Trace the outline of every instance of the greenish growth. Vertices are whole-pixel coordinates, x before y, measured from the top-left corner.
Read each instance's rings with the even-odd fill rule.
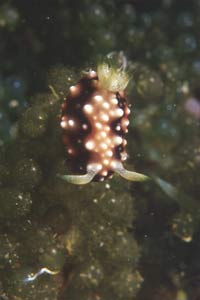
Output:
[[[10,4],[8,0],[7,2],[0,6],[0,28],[7,28],[12,31],[13,30],[14,30],[19,20],[19,14],[16,8],[11,5]]]
[[[17,255],[18,246],[14,237],[15,236],[13,236],[9,234],[1,234],[0,237],[1,246],[0,255],[0,272],[2,272],[5,268],[11,268],[18,263],[18,253]]]
[[[58,95],[62,97],[62,98],[66,96],[68,92],[70,86],[76,84],[77,81],[79,80],[77,72],[71,67],[66,68],[68,67],[61,65],[60,65],[53,67],[49,72],[47,81],[48,85],[53,87]]]
[[[40,168],[38,164],[32,159],[23,159],[18,161],[12,171],[13,174],[12,179],[13,183],[19,188],[26,191],[31,190],[40,183],[42,176]]]
[[[3,164],[0,164],[0,185],[5,184],[7,181],[8,183],[8,181],[10,177],[10,170],[7,168],[9,167]]]
[[[1,207],[0,212],[1,218],[10,219],[23,216],[27,214],[30,211],[32,202],[31,194],[14,188],[1,188],[0,199]]]
[[[51,88],[54,94],[46,93],[37,95],[31,98],[31,106],[24,113],[19,121],[19,129],[17,138],[12,144],[8,146],[2,167],[10,172],[12,180],[12,188],[2,186],[0,196],[2,219],[13,220],[15,222],[5,224],[7,230],[12,232],[17,247],[13,248],[7,243],[5,244],[8,258],[12,256],[13,250],[17,261],[10,261],[8,273],[14,284],[10,285],[6,278],[2,283],[5,291],[11,299],[23,299],[24,295],[29,299],[35,299],[34,297],[42,297],[41,290],[42,285],[48,286],[53,281],[50,290],[55,297],[55,289],[62,299],[89,299],[96,295],[104,300],[114,294],[116,299],[132,299],[138,289],[138,285],[132,285],[136,274],[138,282],[143,278],[139,275],[138,266],[140,252],[137,242],[127,230],[132,227],[134,212],[133,198],[127,189],[129,184],[124,188],[118,184],[118,178],[106,184],[92,183],[84,187],[71,185],[59,179],[57,175],[66,172],[67,167],[65,163],[66,154],[63,149],[58,117],[60,107],[65,93],[66,81],[61,81],[56,85],[57,75],[60,79],[64,72],[63,68],[51,73]],[[54,272],[58,272],[54,279],[44,274],[32,283],[27,281],[35,272],[44,267]],[[2,271],[6,269],[7,263],[6,259],[2,264]],[[37,289],[37,293],[33,296],[33,286]],[[15,154],[15,145],[18,145],[18,152]],[[61,278],[61,287],[56,283]],[[72,74],[67,68],[64,73]],[[129,282],[122,278],[129,278]]]
[[[8,297],[5,295],[10,295],[11,299],[15,300],[22,299],[34,300],[41,299],[45,299],[45,297],[50,300],[52,300],[56,299],[57,295],[57,290],[59,286],[56,282],[55,284],[55,279],[50,277],[51,276],[45,276],[41,278],[39,282],[30,284],[24,284],[24,276],[25,278],[30,271],[31,273],[31,269],[27,267],[23,267],[19,270],[13,271],[11,275],[7,278],[7,284],[6,282],[7,289],[7,293],[4,293],[5,297]]]
[[[153,72],[147,69],[142,73],[139,74],[138,78],[135,78],[136,90],[138,94],[138,98],[140,97],[144,100],[153,99],[154,101],[156,100],[160,100],[163,95],[164,85],[162,80],[160,76],[155,72]]]
[[[172,229],[176,235],[184,241],[189,243],[190,242],[191,242],[193,237],[195,228],[197,224],[195,224],[196,222],[196,217],[194,214],[190,214],[189,211],[185,212],[181,211],[183,212],[179,213],[176,217],[174,217],[172,224]],[[197,213],[199,216],[199,211]]]
[[[30,108],[25,112],[23,117],[19,125],[20,129],[25,136],[34,138],[39,136],[43,135],[46,130],[47,122],[47,114],[44,112],[38,107],[32,107],[34,108]],[[37,123],[37,126],[34,125]]]
[[[124,269],[122,269],[112,277],[111,278],[112,284],[112,288],[114,291],[115,297],[117,297],[122,300],[123,299],[131,299],[134,295],[135,297],[137,293],[140,288],[143,281],[143,279],[138,271],[133,273],[132,268],[129,269],[127,268]],[[125,282],[124,283],[122,286],[121,282]]]

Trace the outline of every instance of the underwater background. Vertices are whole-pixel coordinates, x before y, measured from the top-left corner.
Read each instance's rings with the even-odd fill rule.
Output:
[[[158,300],[200,300],[200,173],[200,84],[200,0],[105,0],[69,0],[45,1],[5,0],[0,2],[0,300],[7,300]],[[57,174],[67,174],[65,162],[67,156],[62,141],[62,134],[59,123],[60,108],[70,86],[79,80],[83,71],[97,66],[99,56],[103,57],[113,51],[123,51],[128,59],[128,66],[131,78],[126,94],[131,110],[127,149],[129,157],[126,164],[127,168],[153,176],[154,181],[143,183],[129,182],[117,176],[103,183],[91,183],[85,186],[75,186],[58,179]],[[34,275],[42,269],[45,273],[35,279]],[[55,90],[59,98],[49,87]]]

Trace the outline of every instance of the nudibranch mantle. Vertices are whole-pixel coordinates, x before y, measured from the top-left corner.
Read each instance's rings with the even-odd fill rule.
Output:
[[[128,131],[129,122],[128,117],[130,110],[125,98],[124,90],[129,81],[126,73],[121,73],[117,70],[111,74],[109,67],[102,65],[95,71],[91,70],[81,78],[77,84],[70,87],[69,92],[62,106],[61,119],[60,124],[63,130],[63,141],[69,156],[67,164],[71,172],[78,175],[62,175],[61,177],[69,182],[76,184],[85,184],[91,181],[103,181],[108,178],[111,178],[114,172],[116,172],[126,179],[137,181],[145,180],[147,176],[137,173],[128,171],[123,168],[122,162],[126,160],[127,156],[125,149],[126,143],[125,135]]]

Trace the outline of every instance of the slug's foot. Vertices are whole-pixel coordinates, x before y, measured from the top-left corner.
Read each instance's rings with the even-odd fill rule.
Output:
[[[121,162],[115,161],[117,162],[113,162],[113,170],[117,173],[122,177],[130,181],[141,182],[141,181],[145,181],[150,179],[151,178],[143,174],[131,171],[126,170],[123,166]]]
[[[101,170],[102,166],[99,164],[92,164],[87,167],[87,173],[83,175],[58,175],[58,177],[70,183],[77,184],[77,185],[81,185],[86,184],[92,181],[96,174]]]
[[[92,181],[95,176],[101,171],[102,166],[99,164],[90,164],[87,169],[87,173],[83,175],[58,175],[58,177],[70,183],[81,185],[86,184]],[[147,176],[139,173],[126,170],[121,163],[122,162],[114,161],[112,164],[112,170],[117,173],[122,177],[130,181],[137,181],[135,182],[145,181],[150,179],[151,178]]]
[[[81,175],[58,175],[58,177],[70,183],[77,184],[77,185],[81,185],[86,184],[92,181],[92,180],[96,174],[92,172],[88,172],[87,174]]]

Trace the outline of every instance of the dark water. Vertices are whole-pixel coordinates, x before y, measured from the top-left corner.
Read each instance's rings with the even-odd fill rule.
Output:
[[[200,188],[199,182],[200,146],[199,128],[200,124],[200,53],[199,46],[200,18],[200,0],[178,1],[174,0],[150,1],[145,0],[119,1],[109,0],[104,2],[96,0],[60,1],[5,1],[0,3],[0,286],[0,300],[36,299],[51,300],[130,300],[198,300],[200,296],[199,282],[200,278],[200,230],[199,226],[200,206],[199,202]],[[106,182],[77,186],[60,180],[56,175],[69,173],[65,161],[67,157],[62,141],[62,133],[59,123],[60,107],[71,86],[81,79],[81,72],[96,68],[112,51],[123,51],[128,63],[129,84],[126,90],[126,98],[131,107],[130,123],[127,138],[128,159],[125,165],[127,169],[153,176],[153,181],[137,183],[127,181],[116,175]]]

